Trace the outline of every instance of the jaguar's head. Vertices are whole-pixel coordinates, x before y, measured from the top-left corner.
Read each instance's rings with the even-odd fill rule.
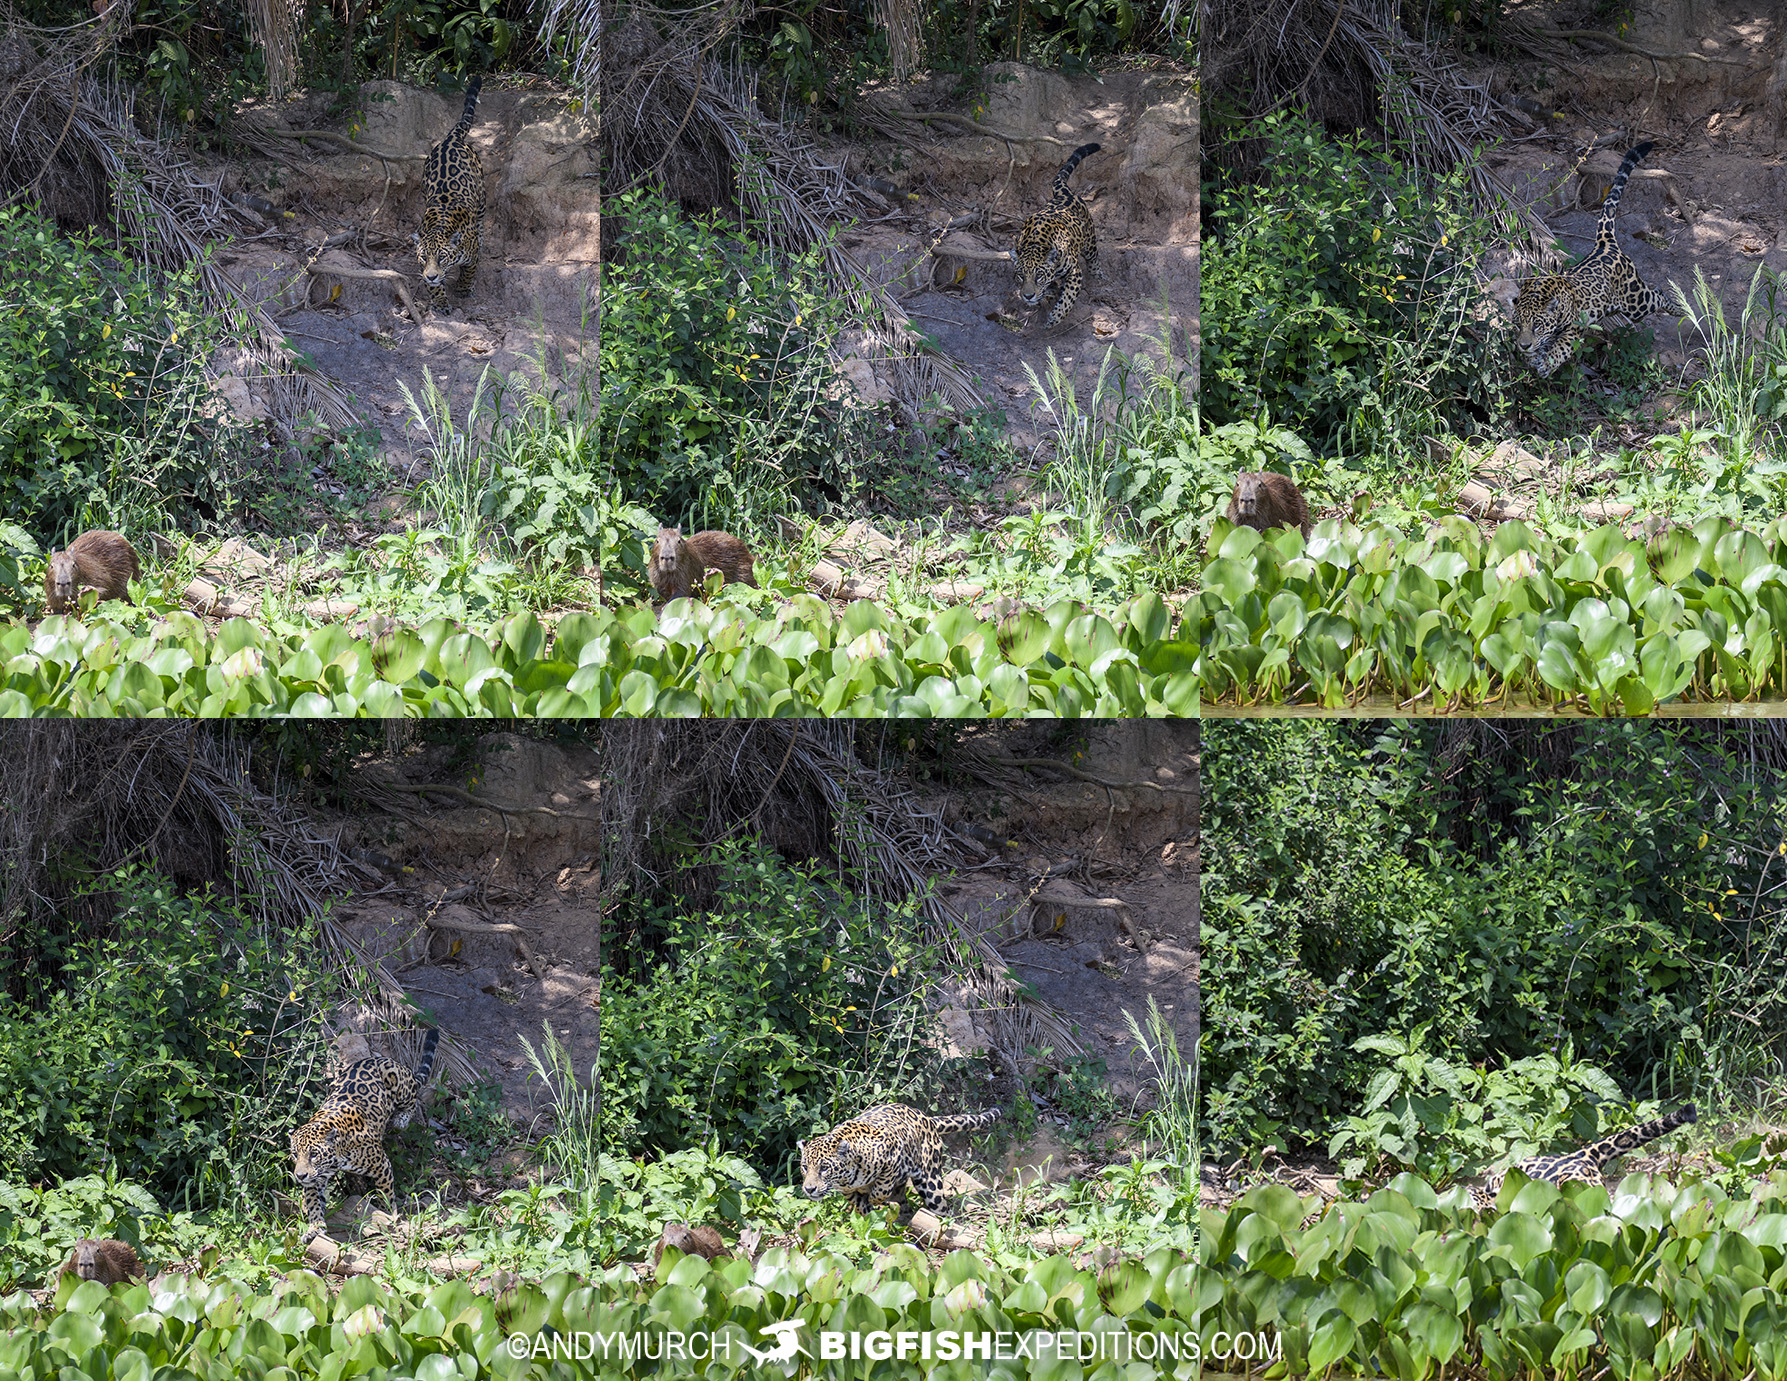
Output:
[[[803,1173],[803,1193],[813,1200],[821,1199],[831,1192],[856,1187],[855,1158],[845,1144],[827,1137],[798,1143]]]
[[[431,216],[425,216],[422,232],[412,236],[424,281],[430,289],[442,289],[446,272],[460,265],[462,261],[461,248],[464,236],[464,228],[452,228]]]
[[[294,1177],[301,1186],[325,1189],[345,1163],[338,1151],[338,1133],[333,1127],[319,1134],[309,1124],[293,1131],[290,1139],[291,1149],[294,1159]]]
[[[1044,293],[1053,283],[1060,272],[1062,253],[1059,246],[1049,249],[1046,256],[1038,245],[1029,250],[1020,245],[1017,256],[1020,270],[1019,298],[1027,306],[1034,306],[1039,303]]]

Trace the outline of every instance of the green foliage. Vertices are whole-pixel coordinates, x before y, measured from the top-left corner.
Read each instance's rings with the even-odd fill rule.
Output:
[[[1679,311],[1701,335],[1706,354],[1707,372],[1693,384],[1689,400],[1716,424],[1710,429],[1726,471],[1756,472],[1764,505],[1777,512],[1787,491],[1787,303],[1776,303],[1781,281],[1778,274],[1758,264],[1735,327],[1728,323],[1719,295],[1696,265],[1694,294],[1673,285]]]
[[[1427,1022],[1406,1038],[1385,1035],[1365,1036],[1354,1042],[1353,1050],[1387,1057],[1389,1061],[1372,1076],[1361,1112],[1344,1118],[1328,1146],[1328,1155],[1339,1160],[1343,1175],[1356,1179],[1363,1173],[1381,1181],[1391,1169],[1409,1168],[1438,1182],[1502,1159],[1519,1160],[1550,1147],[1564,1135],[1588,1142],[1607,1133],[1582,1098],[1623,1102],[1616,1082],[1602,1070],[1545,1054],[1514,1061],[1504,1070],[1480,1070],[1453,1064],[1426,1052]],[[1638,1121],[1655,1115],[1655,1107],[1638,1112]]]
[[[768,1168],[790,1161],[797,1140],[851,1115],[866,1103],[911,1097],[931,1072],[914,1037],[929,1017],[921,995],[931,956],[916,945],[915,902],[889,908],[839,892],[822,872],[785,863],[768,846],[733,841],[700,863],[718,868],[717,913],[669,917],[666,961],[640,980],[609,971],[603,987],[603,1139],[630,1154],[690,1148],[715,1140],[720,1151]]]
[[[902,616],[860,600],[838,617],[819,597],[799,593],[771,619],[754,619],[736,604],[672,601],[658,616],[645,607],[570,614],[549,634],[531,612],[516,614],[479,635],[438,617],[423,626],[356,640],[341,623],[318,627],[276,618],[266,628],[235,618],[216,628],[162,600],[149,601],[159,618],[146,630],[57,616],[32,631],[20,621],[0,627],[0,715],[403,716],[815,715],[953,717],[1044,714],[1105,717],[1195,713],[1194,650],[1164,602],[1146,594],[1107,617],[1066,601],[993,624],[977,620],[966,605]]]
[[[285,951],[277,950],[238,912],[207,899],[180,899],[165,882],[128,870],[104,883],[117,905],[113,937],[76,943],[62,959],[69,983],[36,1009],[0,997],[0,1180],[67,1180],[101,1171],[195,1203],[235,1202],[248,1186],[266,1179],[264,1143],[292,1119],[289,1103],[263,1104],[295,1052],[312,1033],[316,980]]]
[[[834,402],[842,380],[830,358],[830,344],[848,320],[849,303],[832,295],[819,270],[817,249],[792,257],[744,238],[755,232],[770,240],[766,226],[731,228],[715,217],[691,219],[659,194],[632,191],[610,200],[604,210],[627,227],[603,283],[601,452],[635,500],[686,529],[714,527],[741,533],[771,530],[774,515],[813,506],[820,492],[851,492],[860,482],[845,462]]]
[[[213,475],[232,430],[210,403],[205,361],[221,336],[221,325],[200,303],[193,266],[171,276],[130,265],[117,248],[92,237],[65,238],[51,221],[23,207],[0,208],[0,510],[46,546],[89,526],[137,530],[188,521],[216,498]]]
[[[1107,1063],[1101,1058],[1090,1056],[1071,1057],[1063,1063],[1055,1063],[1051,1048],[1030,1049],[1026,1053],[1038,1063],[1030,1086],[1068,1119],[1071,1132],[1082,1139],[1107,1126],[1118,1116],[1119,1111],[1111,1089]]]
[[[555,381],[542,353],[533,376],[517,371],[506,381],[482,374],[462,422],[454,418],[450,402],[426,369],[419,396],[400,383],[431,456],[430,475],[414,495],[421,520],[374,539],[371,550],[350,546],[323,562],[326,593],[409,623],[437,616],[459,619],[499,617],[518,606],[543,608],[591,602],[583,573],[588,569],[645,589],[646,533],[657,527],[651,514],[629,502],[598,449],[590,373]]]
[[[1747,1011],[1772,1031],[1787,1013],[1772,954],[1787,936],[1771,904],[1745,904],[1776,855],[1780,787],[1747,783],[1723,746],[1677,729],[1621,723],[1581,725],[1562,765],[1540,772],[1446,760],[1444,772],[1467,782],[1456,805],[1433,802],[1440,726],[1377,720],[1357,727],[1223,720],[1205,728],[1203,1105],[1207,1143],[1244,1149],[1318,1141],[1372,1166],[1417,1165],[1440,1177],[1499,1145],[1544,1143],[1590,1102],[1624,1103],[1599,1069],[1653,1098],[1712,1084],[1734,1089],[1779,1058],[1778,1042],[1755,1040]]]
[[[333,1294],[324,1278],[300,1268],[263,1294],[239,1281],[178,1280],[152,1302],[147,1285],[107,1287],[95,1281],[59,1284],[53,1311],[38,1311],[28,1298],[16,1295],[0,1303],[0,1363],[9,1375],[35,1381],[57,1377],[127,1375],[135,1368],[172,1375],[273,1375],[292,1378],[337,1377],[355,1365],[435,1381],[456,1377],[522,1377],[530,1364],[509,1358],[502,1342],[507,1331],[538,1332],[551,1316],[563,1329],[571,1327],[538,1284],[521,1285],[507,1318],[499,1324],[495,1297],[474,1294],[463,1280],[433,1285],[411,1277],[389,1287],[369,1277],[354,1278]],[[551,1299],[564,1301],[573,1280],[562,1276],[544,1283]],[[587,1290],[567,1307],[588,1304]],[[229,1308],[228,1322],[215,1310]]]
[[[1217,520],[1210,539],[1201,598],[1201,680],[1214,699],[1341,705],[1375,693],[1439,705],[1519,700],[1600,714],[1645,714],[1674,699],[1787,697],[1787,525],[1733,531],[1718,517],[1664,532],[1647,544],[1611,525],[1580,534],[1542,537],[1517,520],[1501,524],[1490,541],[1468,520],[1451,514],[1410,538],[1378,524],[1363,529],[1330,520],[1317,525],[1306,548],[1295,530],[1265,535]]]
[[[1474,268],[1493,241],[1492,226],[1471,204],[1461,169],[1436,180],[1417,175],[1361,137],[1337,139],[1301,118],[1273,115],[1237,131],[1233,138],[1265,141],[1260,184],[1212,188],[1213,226],[1203,238],[1202,297],[1204,329],[1200,402],[1207,424],[1218,427],[1268,414],[1324,450],[1409,452],[1424,433],[1449,431],[1498,406],[1513,358],[1472,321],[1481,297]]]
[[[94,1281],[59,1287],[54,1311],[39,1311],[27,1296],[0,1300],[0,1366],[23,1381],[152,1373],[201,1376],[257,1374],[302,1380],[377,1373],[433,1381],[522,1378],[554,1365],[546,1358],[511,1357],[508,1339],[603,1339],[612,1348],[618,1334],[713,1334],[715,1345],[742,1359],[742,1345],[763,1346],[766,1327],[793,1320],[804,1352],[816,1354],[818,1331],[1017,1333],[1033,1357],[1066,1327],[1140,1335],[1134,1355],[1154,1358],[1169,1344],[1184,1360],[1160,1362],[1157,1374],[1188,1378],[1197,1373],[1188,1332],[1196,1307],[1195,1267],[1184,1252],[1164,1248],[1094,1271],[1061,1256],[1032,1261],[1004,1254],[990,1260],[962,1250],[934,1265],[918,1247],[900,1243],[864,1266],[837,1254],[769,1249],[756,1264],[739,1258],[713,1263],[669,1251],[645,1280],[626,1265],[594,1273],[562,1271],[498,1294],[475,1294],[464,1280],[434,1284],[407,1272],[389,1284],[362,1275],[331,1292],[328,1281],[308,1270],[295,1270],[264,1293],[239,1280],[182,1280],[152,1299],[146,1285],[107,1288]],[[619,1376],[629,1369],[616,1351],[557,1367]]]
[[[757,1213],[771,1195],[758,1171],[740,1156],[723,1154],[712,1141],[703,1146],[675,1150],[649,1160],[603,1156],[597,1181],[603,1199],[601,1260],[640,1259],[648,1252],[667,1222],[713,1223],[731,1232]]]
[[[1162,331],[1160,360],[1144,354],[1131,357],[1107,348],[1089,400],[1082,406],[1072,379],[1050,349],[1042,375],[1026,360],[1025,369],[1055,426],[1055,455],[1043,473],[1042,488],[1060,496],[1060,512],[1016,515],[1005,522],[1009,531],[1031,533],[1052,528],[1046,553],[1032,540],[1029,564],[1057,577],[1070,572],[1081,580],[1067,589],[1084,597],[1107,599],[1142,585],[1169,590],[1191,581],[1190,550],[1207,517],[1201,505],[1204,469],[1197,455],[1196,406],[1191,395],[1189,371],[1174,354],[1170,334]]]
[[[1225,1211],[1205,1211],[1199,1326],[1202,1336],[1263,1334],[1280,1342],[1285,1375],[1379,1375],[1410,1381],[1466,1371],[1487,1381],[1509,1381],[1534,1375],[1682,1378],[1705,1374],[1778,1378],[1787,1372],[1787,1317],[1772,1286],[1786,1263],[1787,1202],[1778,1183],[1755,1198],[1692,1182],[1676,1194],[1649,1177],[1628,1176],[1614,1197],[1599,1185],[1521,1184],[1516,1172],[1503,1195],[1504,1212],[1487,1228],[1452,1194],[1438,1195],[1416,1176],[1402,1174],[1364,1203],[1325,1204],[1274,1184],[1249,1191]]]
[[[138,1184],[118,1180],[109,1166],[105,1175],[88,1175],[43,1188],[0,1181],[0,1292],[31,1283],[54,1284],[51,1273],[66,1261],[74,1243],[82,1238],[119,1239],[131,1245],[145,1265],[152,1265],[158,1251],[183,1257],[192,1253],[208,1235],[189,1213],[166,1214],[148,1191]]]

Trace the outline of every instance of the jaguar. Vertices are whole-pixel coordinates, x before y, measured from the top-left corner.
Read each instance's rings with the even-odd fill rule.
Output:
[[[902,1104],[885,1104],[869,1108],[817,1138],[799,1143],[805,1195],[816,1201],[833,1192],[845,1192],[855,1213],[867,1213],[873,1204],[897,1202],[909,1187],[917,1192],[927,1210],[941,1214],[947,1202],[942,1186],[944,1158],[943,1136],[954,1132],[982,1130],[1002,1116],[999,1110],[934,1117]]]
[[[1654,146],[1646,141],[1632,148],[1624,157],[1601,208],[1594,250],[1581,262],[1560,273],[1529,279],[1521,285],[1513,307],[1519,348],[1539,377],[1549,377],[1568,356],[1579,333],[1578,318],[1584,315],[1591,326],[1606,316],[1618,316],[1635,325],[1648,315],[1665,310],[1663,296],[1642,281],[1632,260],[1617,246],[1614,217],[1630,173]]]
[[[1053,179],[1053,196],[1049,207],[1026,218],[1019,233],[1014,254],[1020,272],[1019,299],[1028,307],[1038,306],[1045,292],[1059,280],[1061,295],[1045,321],[1048,327],[1060,323],[1081,292],[1083,270],[1089,269],[1103,277],[1098,268],[1095,231],[1087,206],[1067,187],[1070,176],[1082,160],[1102,147],[1096,142],[1077,147]]]
[[[327,1192],[332,1181],[344,1172],[364,1177],[395,1209],[392,1165],[381,1144],[386,1130],[407,1128],[420,1104],[420,1094],[429,1079],[439,1038],[438,1029],[426,1031],[420,1065],[413,1071],[385,1057],[364,1058],[347,1064],[334,1074],[332,1090],[312,1118],[290,1134],[290,1146],[304,1219],[309,1226],[300,1243],[305,1244],[324,1231]]]
[[[482,166],[469,134],[482,83],[482,76],[474,76],[468,87],[462,116],[447,136],[431,148],[424,167],[425,204],[420,233],[411,237],[435,309],[446,311],[448,304],[443,285],[447,271],[459,269],[458,294],[469,296],[479,263],[481,222],[485,206],[485,187]]]

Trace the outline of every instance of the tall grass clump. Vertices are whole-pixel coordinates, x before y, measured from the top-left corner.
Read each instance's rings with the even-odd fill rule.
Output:
[[[547,607],[587,599],[586,573],[595,577],[599,594],[616,576],[643,585],[650,513],[629,502],[600,451],[593,370],[554,379],[542,351],[532,370],[501,379],[485,371],[461,420],[428,370],[418,392],[401,384],[430,462],[429,473],[414,491],[416,519],[402,532],[378,537],[374,562],[351,550],[332,561],[368,605],[383,612],[465,617],[473,613],[500,614],[513,607]]]
[[[1089,598],[1116,593],[1125,597],[1136,588],[1175,589],[1192,577],[1191,545],[1200,519],[1197,450],[1197,413],[1185,360],[1175,356],[1169,329],[1163,326],[1161,358],[1106,349],[1089,401],[1082,406],[1071,378],[1050,349],[1041,375],[1028,360],[1024,366],[1054,428],[1054,456],[1042,474],[1042,487],[1058,499],[1055,512],[1017,516],[1006,523],[1012,531],[1047,532],[1048,558],[1038,567],[1053,574],[1058,585],[1050,592]],[[1068,588],[1058,588],[1061,575],[1078,577]]]
[[[538,1051],[525,1036],[520,1038],[531,1067],[551,1096],[556,1116],[555,1127],[541,1144],[540,1151],[545,1161],[556,1167],[559,1180],[578,1194],[593,1192],[599,1178],[597,1156],[597,1114],[599,1106],[599,1068],[591,1067],[588,1084],[579,1080],[568,1050],[547,1020],[542,1022],[543,1038]]]
[[[1176,1034],[1159,1009],[1153,995],[1149,995],[1146,1031],[1131,1011],[1124,1009],[1125,1020],[1155,1076],[1156,1105],[1150,1110],[1146,1124],[1150,1133],[1160,1141],[1169,1162],[1179,1170],[1179,1188],[1195,1205],[1199,1179],[1199,1161],[1195,1106],[1195,1066],[1181,1055]]]
[[[1777,305],[1780,277],[1758,264],[1735,326],[1729,323],[1719,297],[1697,265],[1693,293],[1671,283],[1681,314],[1701,336],[1707,373],[1694,383],[1691,396],[1694,406],[1707,414],[1710,442],[1730,470],[1746,471],[1763,461],[1775,468],[1787,467],[1787,304]],[[1787,494],[1776,493],[1776,509]]]

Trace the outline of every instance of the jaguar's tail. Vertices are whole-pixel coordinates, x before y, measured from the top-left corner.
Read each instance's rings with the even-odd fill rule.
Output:
[[[1067,181],[1082,159],[1100,150],[1102,146],[1097,143],[1088,143],[1077,148],[1066,161],[1057,174],[1053,182],[1053,189],[1058,197],[1067,196]]]
[[[1652,142],[1646,141],[1629,150],[1622,161],[1601,208],[1597,239],[1612,236],[1615,214],[1630,174],[1641,160],[1655,147]]]
[[[426,1084],[431,1072],[440,1035],[438,1028],[432,1028],[427,1031],[424,1041],[421,1061],[415,1072],[415,1082],[418,1090]]]
[[[1621,1154],[1659,1138],[1683,1125],[1698,1121],[1697,1107],[1691,1103],[1675,1111],[1653,1120],[1637,1124],[1601,1140],[1586,1149],[1598,1165],[1605,1165]]]
[[[1002,1113],[1000,1109],[994,1108],[977,1113],[958,1114],[936,1117],[932,1119],[938,1131],[943,1134],[947,1134],[959,1131],[977,1131],[989,1126],[1001,1117]]]
[[[463,113],[453,132],[462,134],[468,132],[472,123],[482,84],[482,74],[473,76],[467,90]]]

